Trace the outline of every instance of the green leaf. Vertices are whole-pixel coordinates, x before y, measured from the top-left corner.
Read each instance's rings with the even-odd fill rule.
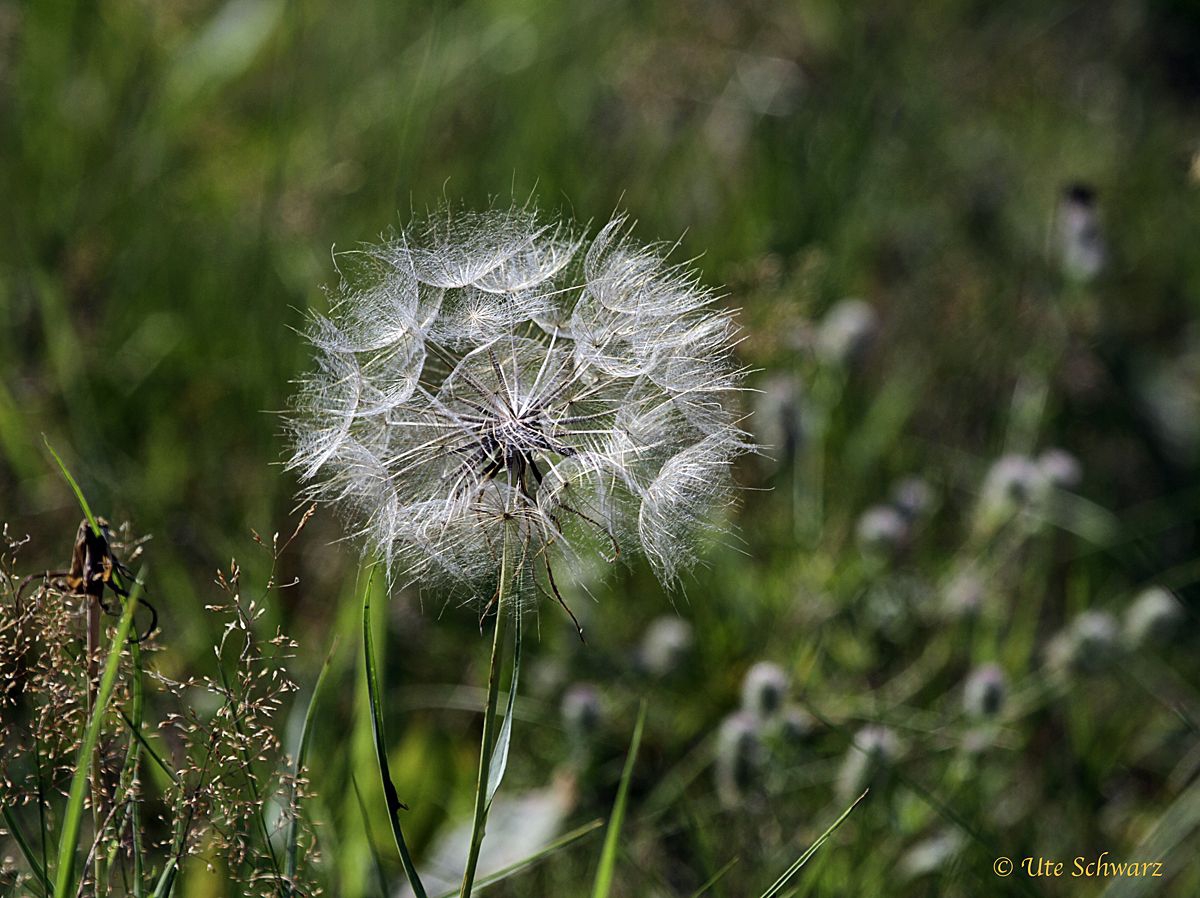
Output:
[[[596,819],[563,835],[527,857],[480,878],[473,886],[473,894],[507,879],[592,833],[603,826],[603,820]],[[455,888],[440,895],[436,898],[452,898],[459,894],[459,889]]]
[[[43,434],[44,443],[56,462],[61,472],[67,481],[83,511],[94,536],[101,536],[100,527],[79,485],[66,466],[62,459],[50,443],[47,437]]]
[[[54,892],[55,898],[69,898],[77,893],[79,886],[75,879],[76,857],[92,758],[97,748],[104,717],[115,686],[123,646],[129,637],[141,589],[141,578],[139,575],[126,601],[118,626],[109,645],[104,671],[77,760],[64,816],[60,840]]]
[[[327,678],[336,646],[336,638],[324,662],[309,700],[304,719],[294,763],[290,800],[291,813],[286,842],[286,852],[284,877],[289,896],[295,894],[295,880],[298,864],[299,816],[297,784],[304,770],[312,733],[312,725],[315,718],[315,710]]]
[[[514,614],[515,640],[512,676],[505,713],[491,760],[489,769],[487,801],[490,806],[506,770],[510,744],[515,702],[518,689],[522,642],[522,630],[520,611]]]
[[[845,820],[858,804],[869,794],[865,790],[818,838],[763,894],[760,898],[776,898],[790,879],[797,873]]]
[[[371,590],[373,578],[373,572],[364,588],[362,613],[364,652],[369,703],[377,763],[387,806],[389,821],[401,861],[416,898],[427,898],[427,894],[419,878],[403,835],[399,815],[400,811],[408,808],[400,800],[390,773],[390,768],[387,756],[383,711],[375,659],[374,640],[371,625]]]
[[[23,833],[10,807],[4,806],[2,810],[7,829],[11,833],[34,874],[43,887],[43,893],[48,893],[51,886],[50,882],[45,871],[39,863],[29,843]]]
[[[607,898],[614,878],[620,831],[626,811],[629,787],[643,731],[646,714],[646,701],[642,700],[617,794],[611,814],[592,892],[592,898]]]

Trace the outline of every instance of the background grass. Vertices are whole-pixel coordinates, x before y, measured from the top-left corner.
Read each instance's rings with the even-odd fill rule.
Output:
[[[518,197],[598,224],[619,207],[635,216],[640,238],[672,240],[742,309],[747,365],[802,376],[810,441],[793,470],[744,465],[747,493],[736,546],[712,549],[710,569],[673,599],[638,565],[572,602],[587,619],[588,646],[554,607],[527,627],[526,670],[505,793],[542,786],[571,753],[556,708],[566,684],[596,682],[606,709],[585,763],[574,765],[571,825],[607,815],[641,695],[650,703],[613,895],[688,894],[737,857],[711,894],[761,892],[841,810],[834,782],[855,730],[884,720],[904,737],[895,769],[797,878],[801,894],[1097,894],[1104,883],[994,877],[994,856],[1136,855],[1148,838],[1171,875],[1120,894],[1196,894],[1199,670],[1194,605],[1200,573],[1195,382],[1200,286],[1200,15],[1191,3],[782,2],[440,3],[231,0],[227,2],[0,2],[0,516],[36,539],[23,558],[34,568],[65,564],[79,513],[42,449],[41,432],[63,453],[98,512],[152,534],[150,595],[161,611],[168,669],[209,664],[211,572],[233,554],[261,582],[273,561],[248,535],[291,530],[295,483],[275,466],[285,452],[277,416],[307,355],[293,328],[336,279],[330,249],[369,240],[443,199],[475,206]],[[473,613],[404,594],[375,604],[395,773],[413,851],[422,859],[446,823],[468,813],[486,648]],[[379,894],[350,776],[373,758],[357,654],[356,554],[323,510],[284,558],[266,619],[299,639],[295,678],[312,685],[334,634],[343,633],[312,742],[314,811],[338,837],[327,849],[333,895]],[[765,658],[789,670],[796,698],[828,723],[737,809],[719,805],[707,752],[750,664]],[[970,515],[987,465],[1002,452],[1062,445],[1081,458],[1090,525],[982,541]],[[1048,639],[1081,609],[1122,610],[1138,588],[1155,581],[1176,590],[1190,609],[1175,644],[1065,685],[1050,683],[1041,662]],[[857,516],[906,474],[926,477],[941,499],[897,564],[863,559],[852,537]],[[1111,254],[1106,271],[1091,285],[1069,284],[1052,264],[1053,213],[1063,186],[1094,184]],[[866,297],[880,313],[880,334],[864,363],[844,377],[796,350],[797,334],[846,295]],[[965,672],[988,660],[1005,668],[1015,705],[982,752],[958,709]],[[509,894],[585,894],[600,850],[595,834],[512,883]],[[695,642],[682,668],[656,679],[633,663],[648,622],[675,611],[694,626]],[[986,609],[972,624],[928,613],[946,577],[969,560],[990,572]],[[930,872],[903,873],[916,846],[958,832],[963,846]],[[388,830],[378,791],[360,774],[377,840]],[[193,878],[187,896],[222,893],[218,879]]]

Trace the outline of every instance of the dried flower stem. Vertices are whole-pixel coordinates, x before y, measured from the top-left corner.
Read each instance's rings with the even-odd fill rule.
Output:
[[[498,585],[495,603],[495,622],[481,745],[474,814],[469,851],[460,892],[460,898],[470,898],[490,806],[488,782],[496,734],[496,715],[507,618],[506,587],[509,574],[509,545],[506,537],[503,544]]]

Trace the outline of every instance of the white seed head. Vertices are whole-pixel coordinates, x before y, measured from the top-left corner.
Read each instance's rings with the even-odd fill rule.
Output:
[[[1097,610],[1088,610],[1075,617],[1067,627],[1053,638],[1047,646],[1046,657],[1047,665],[1056,672],[1067,673],[1094,674],[1102,672],[1111,666],[1120,653],[1120,629],[1115,617],[1108,612]]]
[[[803,391],[799,378],[789,373],[779,373],[770,377],[761,384],[754,403],[753,428],[757,444],[763,448],[764,466],[772,471],[789,466],[796,457],[803,444]]]
[[[1063,189],[1056,215],[1057,248],[1059,260],[1064,274],[1072,281],[1087,282],[1095,278],[1105,267],[1107,256],[1107,247],[1096,206],[1095,192],[1087,185],[1077,184]]]
[[[897,482],[893,488],[891,495],[892,504],[909,520],[915,520],[921,517],[932,508],[936,499],[933,487],[923,478],[916,476],[909,476]]]
[[[1078,488],[1083,481],[1083,472],[1081,464],[1075,456],[1063,449],[1057,448],[1051,448],[1042,452],[1037,459],[1037,464],[1043,476],[1050,485],[1058,489],[1071,490]]]
[[[862,299],[846,298],[835,303],[826,313],[819,324],[816,335],[816,343],[819,354],[828,361],[844,365],[852,365],[860,361],[869,349],[878,331],[878,315],[872,306]]]
[[[729,715],[722,721],[717,736],[715,772],[719,798],[726,807],[736,807],[760,785],[763,764],[765,760],[761,729],[757,718],[744,710]]]
[[[988,664],[977,668],[970,673],[963,687],[963,710],[970,716],[976,718],[988,718],[995,717],[1003,707],[1007,691],[1007,682],[1002,669],[997,664]]]
[[[907,518],[896,508],[890,505],[879,505],[868,508],[860,517],[856,526],[856,535],[860,546],[865,552],[889,555],[899,552],[907,543],[910,533],[910,527]]]
[[[946,616],[952,619],[969,618],[976,616],[980,611],[986,595],[986,583],[980,573],[973,567],[968,565],[954,573],[941,590],[941,609]]]
[[[603,710],[600,695],[594,686],[584,683],[577,683],[568,688],[563,696],[560,709],[564,726],[571,739],[578,742],[586,741],[594,735],[601,721]]]
[[[1166,644],[1177,636],[1185,616],[1179,601],[1166,589],[1156,586],[1142,590],[1127,609],[1124,616],[1124,632],[1127,643],[1135,648],[1158,644]]]
[[[692,647],[694,639],[692,625],[676,615],[664,615],[655,619],[648,625],[639,649],[639,659],[644,670],[653,676],[662,677],[670,675],[681,667]]]
[[[979,522],[985,528],[997,526],[1004,523],[1020,512],[1037,506],[1045,499],[1049,486],[1046,475],[1033,459],[1020,454],[1009,454],[998,458],[988,471],[982,485],[978,510]]]
[[[505,546],[512,578],[557,593],[550,570],[551,559],[577,560],[579,548],[590,547],[608,555],[644,553],[663,582],[672,583],[697,562],[697,533],[715,528],[713,508],[732,503],[731,462],[751,446],[731,407],[742,376],[732,359],[737,327],[692,272],[667,264],[658,250],[633,244],[624,219],[613,220],[589,245],[561,225],[546,225],[525,208],[474,214],[447,210],[415,224],[389,242],[350,253],[328,317],[314,316],[307,333],[316,353],[315,369],[302,381],[288,421],[294,445],[289,464],[306,484],[306,496],[339,505],[368,550],[381,556],[394,580],[444,587],[481,599],[493,595]]]
[[[837,782],[837,793],[843,800],[855,797],[867,788],[880,786],[887,780],[891,765],[898,757],[902,748],[899,738],[889,727],[873,724],[862,728],[856,733],[840,767]]]
[[[789,678],[780,666],[772,662],[763,661],[755,664],[748,670],[743,680],[741,694],[742,709],[761,719],[766,719],[774,716],[781,710],[787,698],[789,687]]]

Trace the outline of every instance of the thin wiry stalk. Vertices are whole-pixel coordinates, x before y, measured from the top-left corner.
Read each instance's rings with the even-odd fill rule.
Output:
[[[488,781],[495,739],[496,717],[507,615],[506,600],[509,560],[509,546],[506,538],[502,546],[500,572],[496,601],[493,641],[485,706],[473,819],[469,850],[460,891],[460,898],[470,898],[475,878],[479,855],[485,832],[490,803],[488,799]]]

